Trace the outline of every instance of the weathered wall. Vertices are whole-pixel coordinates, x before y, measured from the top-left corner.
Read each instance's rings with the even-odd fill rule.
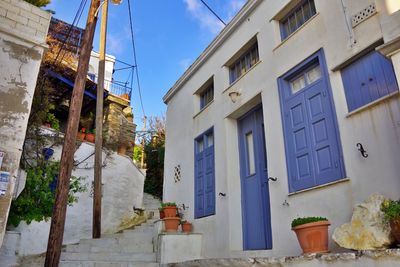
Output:
[[[2,168],[3,171],[10,172],[10,184],[6,195],[0,198],[0,246],[2,242],[14,184],[19,164],[21,153],[27,127],[27,123],[42,56],[45,46],[45,39],[48,29],[51,14],[21,0],[2,0],[0,3],[0,150],[6,153]]]
[[[385,24],[388,14],[379,8],[391,1],[379,0],[378,13],[364,21],[351,31],[352,39],[346,25],[346,19],[340,1],[315,0],[317,14],[305,25],[285,41],[281,41],[278,22],[271,20],[289,1],[273,1],[249,0],[250,4],[258,3],[258,7],[253,11],[244,14],[238,26],[233,28],[230,35],[215,40],[226,40],[215,47],[215,52],[189,76],[172,98],[168,99],[165,167],[164,180],[164,200],[182,203],[190,207],[189,220],[193,221],[195,231],[203,234],[202,257],[228,257],[253,255],[250,251],[243,252],[241,196],[237,127],[237,118],[256,104],[262,102],[265,127],[266,148],[268,161],[268,175],[279,179],[269,184],[273,240],[273,249],[256,252],[258,256],[298,255],[301,251],[294,234],[290,229],[290,221],[297,216],[325,216],[331,220],[330,235],[336,227],[350,219],[353,206],[375,192],[397,199],[400,186],[398,152],[400,148],[400,102],[398,93],[355,114],[349,114],[340,71],[331,70],[376,41],[383,38],[382,28]],[[289,195],[282,121],[277,78],[321,48],[324,50],[337,117],[347,179],[339,183],[295,194]],[[194,138],[212,126],[214,127],[215,145],[216,215],[194,220],[193,216],[194,198]],[[260,62],[230,87],[229,83],[229,69],[223,65],[255,35],[258,41]],[[212,75],[214,79],[214,101],[200,113],[198,96],[194,94]],[[343,1],[347,6],[347,13],[352,16],[374,0]],[[369,155],[365,160],[356,149],[358,141],[363,144]],[[232,103],[228,95],[233,89],[242,92],[236,103]],[[177,164],[181,166],[181,179],[178,183],[174,181],[174,168]],[[399,78],[399,59],[393,57],[397,77]],[[339,249],[331,240],[330,248],[334,251]],[[226,197],[220,196],[219,192],[226,193]]]
[[[102,181],[103,187],[102,210],[102,233],[115,233],[125,217],[133,213],[133,207],[142,207],[144,178],[143,174],[134,164],[131,159],[125,156],[118,155],[117,153],[103,151],[103,158]],[[88,184],[88,192],[78,193],[79,201],[72,206],[68,206],[67,211],[63,243],[66,244],[77,243],[80,239],[91,238],[92,234],[92,212],[93,202],[91,186],[94,179],[94,144],[83,142],[75,153],[74,160],[81,163],[76,166],[71,175],[87,177],[84,183]],[[49,221],[33,222],[29,225],[22,223],[11,231],[20,233],[19,245],[15,248],[19,256],[43,253],[46,251],[48,237],[50,226],[50,219]],[[57,147],[52,159],[59,159],[61,155],[61,147]]]

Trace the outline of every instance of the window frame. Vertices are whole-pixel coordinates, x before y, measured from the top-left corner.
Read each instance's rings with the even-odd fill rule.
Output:
[[[308,21],[317,13],[314,0],[301,0],[298,4],[289,11],[283,18],[279,20],[280,31],[281,37],[281,41],[285,40],[292,34]],[[295,25],[293,30],[289,28],[288,30],[286,26],[286,25],[289,26],[290,20],[293,16],[294,17],[294,21],[296,25]],[[310,13],[306,16],[304,13],[304,7],[308,5],[310,8]],[[300,24],[299,21],[296,16],[296,14],[301,10],[302,16],[302,20]]]
[[[237,81],[238,80],[243,76],[254,66],[260,61],[258,42],[256,39],[253,45],[252,43],[249,48],[248,48],[242,53],[241,53],[239,57],[230,64],[228,65],[229,71],[229,83],[230,85]]]
[[[203,90],[199,93],[200,101],[200,110],[202,110],[210,103],[214,100],[214,84],[212,80],[210,84]]]

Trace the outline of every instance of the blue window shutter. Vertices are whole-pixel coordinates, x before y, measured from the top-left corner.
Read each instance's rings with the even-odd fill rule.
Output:
[[[382,97],[398,90],[398,86],[396,80],[393,67],[390,61],[378,52],[372,51],[349,65],[342,70],[342,78],[346,96],[349,111],[352,111]]]

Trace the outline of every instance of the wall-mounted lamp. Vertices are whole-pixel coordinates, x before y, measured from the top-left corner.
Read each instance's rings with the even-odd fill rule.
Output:
[[[235,103],[238,99],[238,98],[241,94],[240,92],[235,90],[235,91],[228,92],[230,93],[228,94],[232,102]]]

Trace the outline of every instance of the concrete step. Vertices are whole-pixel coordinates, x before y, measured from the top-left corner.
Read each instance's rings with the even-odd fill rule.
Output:
[[[154,231],[154,224],[143,224],[139,226],[136,226],[132,229],[127,229],[123,230],[122,234],[123,233],[128,232],[136,232],[140,233],[145,232],[150,232]]]
[[[109,246],[117,244],[125,243],[129,243],[131,241],[139,240],[142,242],[146,242],[150,243],[152,242],[153,234],[152,232],[138,232],[134,230],[125,230],[121,233],[109,235],[105,235],[101,238],[97,239],[81,239],[80,242],[82,244],[91,244],[94,246],[99,245],[103,247],[104,246]]]
[[[138,240],[134,240],[123,242],[121,243],[109,245],[105,245],[101,243],[97,244],[82,244],[70,245],[66,246],[63,250],[65,252],[87,252],[85,253],[94,252],[101,252],[124,253],[133,253],[137,252],[144,253],[153,253],[153,244],[148,242],[141,242]]]
[[[90,253],[82,252],[62,252],[60,260],[63,261],[92,261],[109,262],[113,263],[126,262],[156,262],[156,253],[123,253],[101,252],[88,252]]]
[[[93,261],[60,261],[59,267],[159,267],[159,263],[153,262],[119,262],[115,263],[113,262]]]

